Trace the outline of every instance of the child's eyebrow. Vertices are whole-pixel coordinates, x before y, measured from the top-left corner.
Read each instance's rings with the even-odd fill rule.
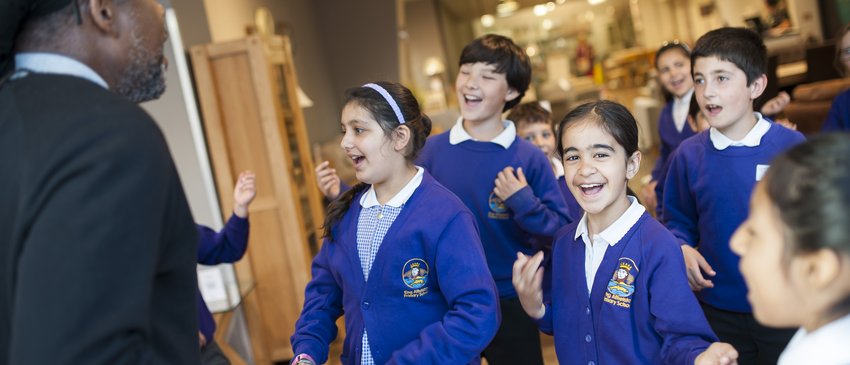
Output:
[[[606,144],[592,144],[588,149],[588,150],[599,149],[603,149],[608,150],[615,153],[615,149],[611,146]],[[579,150],[575,147],[570,146],[570,147],[565,148],[561,153],[576,152]]]

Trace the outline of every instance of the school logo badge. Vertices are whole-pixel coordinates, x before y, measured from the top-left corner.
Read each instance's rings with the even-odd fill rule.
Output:
[[[634,282],[639,270],[637,266],[633,260],[629,258],[620,258],[619,262],[607,286],[607,291],[605,294],[604,302],[624,308],[630,308],[631,297],[635,290]]]
[[[490,211],[488,213],[488,217],[494,219],[509,219],[508,208],[505,204],[503,200],[496,195],[495,192],[491,192],[488,199],[488,203]]]
[[[428,287],[426,287],[429,276],[429,268],[427,262],[419,258],[414,258],[407,261],[404,266],[402,272],[402,278],[405,285],[413,290],[404,290],[404,298],[414,298],[423,296],[428,293]]]

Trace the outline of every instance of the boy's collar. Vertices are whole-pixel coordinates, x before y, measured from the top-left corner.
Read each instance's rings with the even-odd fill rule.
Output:
[[[499,145],[506,149],[508,149],[516,138],[516,129],[512,121],[503,120],[502,122],[504,129],[501,133],[489,141],[480,141],[483,142],[491,142]],[[449,136],[449,141],[452,146],[468,140],[477,141],[463,128],[463,118],[461,115],[458,119],[455,125],[451,128]]]
[[[709,137],[714,147],[718,150],[723,150],[731,146],[738,146],[755,147],[759,146],[762,138],[767,132],[771,126],[771,123],[764,118],[761,113],[753,112],[758,121],[745,136],[741,140],[737,141],[731,139],[712,126],[709,130]]]

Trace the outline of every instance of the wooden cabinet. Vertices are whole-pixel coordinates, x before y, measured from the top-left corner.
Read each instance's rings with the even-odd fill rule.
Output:
[[[260,365],[287,359],[293,356],[289,340],[304,301],[304,289],[309,279],[310,260],[320,243],[320,230],[324,217],[323,203],[316,184],[313,163],[302,112],[297,99],[297,82],[288,38],[281,36],[264,37],[252,36],[239,40],[192,47],[191,52],[196,88],[202,113],[209,152],[224,218],[229,217],[232,207],[233,183],[241,170],[256,171],[258,194],[250,208],[251,231],[247,255],[235,267],[239,282],[256,285],[243,301],[255,362]]]

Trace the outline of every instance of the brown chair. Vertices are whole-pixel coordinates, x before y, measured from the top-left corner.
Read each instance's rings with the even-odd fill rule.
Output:
[[[803,84],[796,87],[793,91],[792,96],[792,100],[783,111],[786,117],[792,122],[797,124],[797,129],[804,134],[808,135],[816,133],[820,131],[830,109],[833,99],[842,92],[850,88],[850,78],[840,78]]]

